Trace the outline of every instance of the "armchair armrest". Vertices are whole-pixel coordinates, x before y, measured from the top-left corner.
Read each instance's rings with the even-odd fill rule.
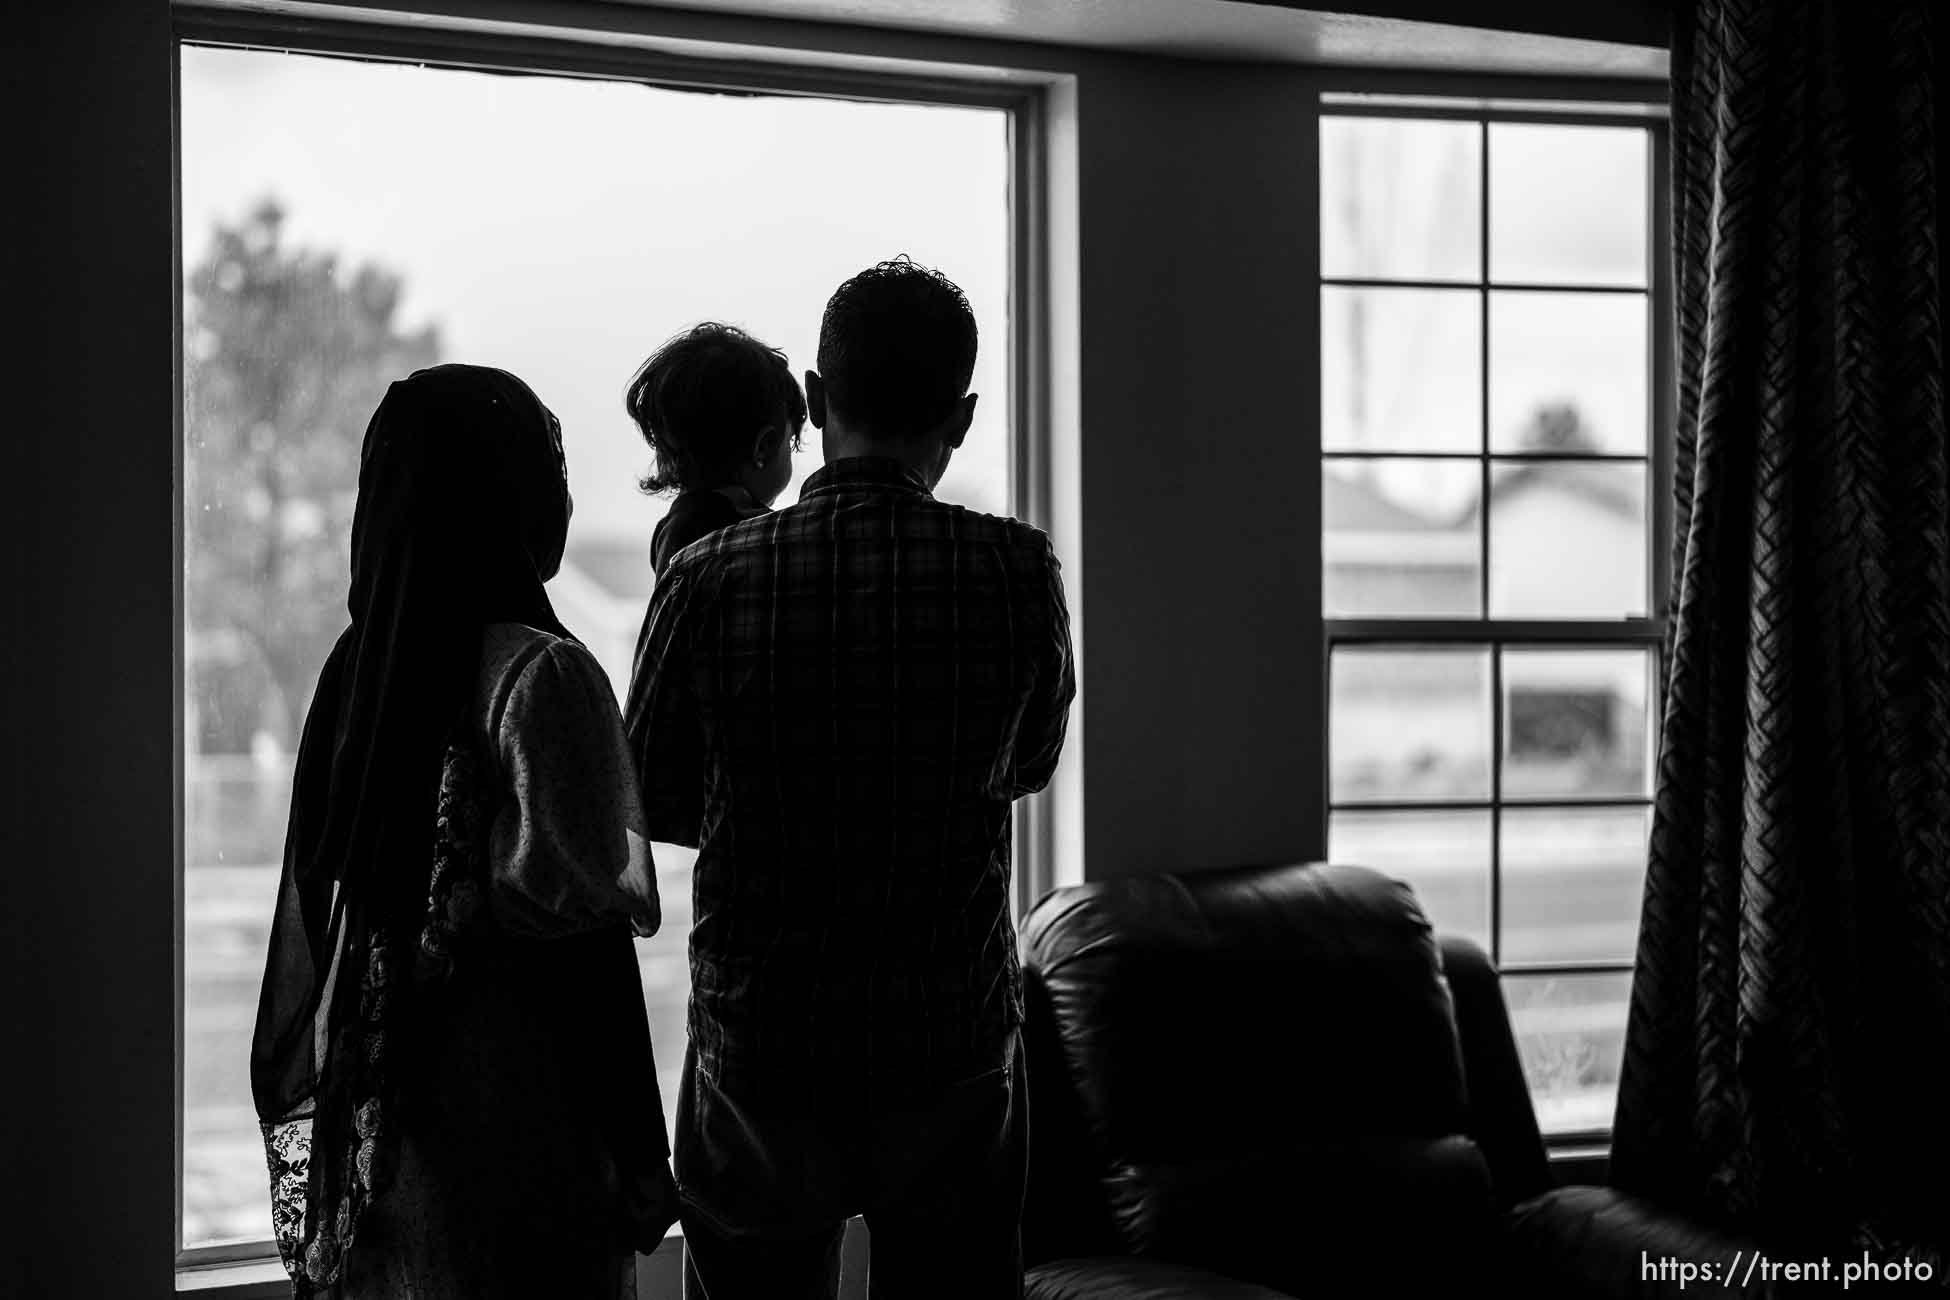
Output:
[[[1508,1248],[1511,1267],[1528,1283],[1527,1292],[1542,1297],[1574,1296],[1605,1300],[1615,1297],[1645,1300],[1652,1297],[1763,1296],[1767,1290],[1757,1278],[1749,1286],[1739,1271],[1729,1281],[1725,1274],[1756,1254],[1756,1245],[1715,1229],[1657,1209],[1640,1200],[1609,1188],[1576,1186],[1557,1189],[1527,1201],[1510,1211]],[[1681,1277],[1681,1264],[1712,1267],[1712,1275]]]
[[[1136,1256],[1099,1256],[1056,1260],[1028,1270],[1024,1300],[1294,1300],[1287,1294],[1197,1268]]]
[[[1489,1163],[1499,1205],[1509,1207],[1545,1192],[1554,1186],[1497,971],[1481,948],[1461,936],[1445,935],[1440,938],[1445,977],[1450,988],[1468,1085],[1469,1129]]]

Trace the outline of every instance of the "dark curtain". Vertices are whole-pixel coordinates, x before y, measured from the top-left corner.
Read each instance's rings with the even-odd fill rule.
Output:
[[[1943,388],[1942,29],[1936,0],[1682,0],[1675,15],[1672,163],[1678,347],[1677,504],[1666,704],[1648,877],[1614,1140],[1613,1181],[1623,1189],[1771,1242],[1891,1259],[1941,1252],[1950,1224],[1950,470]]]

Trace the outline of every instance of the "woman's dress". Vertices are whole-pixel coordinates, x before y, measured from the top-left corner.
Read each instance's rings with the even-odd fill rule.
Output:
[[[496,623],[486,633],[475,703],[443,773],[443,833],[458,851],[437,860],[430,915],[445,910],[449,971],[431,992],[417,992],[411,1056],[403,1065],[398,1154],[389,1187],[371,1203],[346,1262],[341,1294],[349,1300],[491,1300],[496,1297],[626,1300],[634,1296],[635,1250],[649,1250],[677,1213],[631,932],[653,933],[660,917],[637,789],[615,699],[601,668],[582,646],[525,626]]]

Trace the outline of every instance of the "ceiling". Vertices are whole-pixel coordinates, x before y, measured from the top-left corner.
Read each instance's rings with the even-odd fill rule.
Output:
[[[1665,78],[1664,0],[1586,0],[1574,6],[1546,0],[1356,0],[1342,7],[1365,11],[1350,13],[1297,8],[1285,0],[688,0],[673,6],[657,0],[618,0],[628,4],[1115,50],[1193,58],[1522,74]]]

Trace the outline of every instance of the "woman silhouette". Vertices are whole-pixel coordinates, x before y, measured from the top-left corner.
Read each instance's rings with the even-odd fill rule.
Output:
[[[271,1165],[275,1235],[300,1297],[633,1296],[635,1251],[653,1249],[678,1212],[631,935],[654,933],[660,915],[635,782],[614,696],[598,664],[556,619],[543,585],[560,564],[571,508],[558,423],[522,381],[496,370],[450,364],[393,383],[366,430],[351,546],[351,621],[323,667],[300,745],[282,877],[252,1051],[252,1082]]]

